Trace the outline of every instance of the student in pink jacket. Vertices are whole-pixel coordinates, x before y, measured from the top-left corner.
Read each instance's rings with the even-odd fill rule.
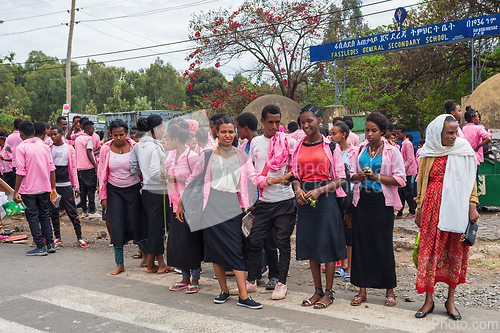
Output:
[[[296,239],[296,254],[297,260],[308,260],[314,283],[315,292],[312,297],[303,301],[301,306],[312,306],[316,309],[325,309],[333,303],[333,286],[335,262],[346,259],[347,255],[342,216],[336,198],[347,196],[341,187],[345,182],[346,175],[340,147],[336,145],[333,151],[329,140],[320,133],[322,110],[316,105],[308,104],[301,109],[300,116],[301,127],[306,135],[296,143],[292,155],[290,165],[294,174],[293,187],[298,205],[297,210]],[[324,293],[322,284],[320,264],[325,262],[326,270],[326,280]]]
[[[413,143],[406,136],[407,129],[405,125],[401,124],[396,126],[396,137],[398,141],[401,141],[400,151],[404,161],[406,178],[406,186],[401,188],[398,190],[402,206],[398,212],[396,219],[403,218],[403,210],[406,201],[409,207],[409,214],[405,217],[410,218],[415,217],[416,211],[416,204],[414,197],[412,182],[412,176],[417,175],[417,167],[414,152]]]
[[[144,256],[147,254],[146,242],[147,234],[147,227],[144,223],[145,219],[141,214],[142,209],[141,198],[141,185],[139,176],[133,174],[130,170],[130,160],[135,142],[127,137],[128,127],[122,119],[115,119],[109,126],[113,139],[105,144],[101,150],[101,158],[99,162],[99,199],[102,207],[106,209],[106,216],[111,225],[116,266],[109,275],[117,275],[125,270],[124,265],[123,246],[131,240],[135,240]]]
[[[365,133],[368,143],[367,145],[362,144],[354,167],[351,171],[351,179],[355,184],[353,194],[353,203],[355,207],[353,221],[353,238],[351,278],[351,283],[361,289],[351,302],[351,306],[358,306],[367,300],[367,288],[386,289],[386,297],[385,306],[394,306],[396,302],[394,291],[396,284],[395,262],[393,250],[393,241],[394,211],[401,209],[402,205],[398,194],[398,187],[404,187],[406,177],[403,159],[399,150],[382,139],[388,125],[387,119],[381,113],[372,113],[366,118]]]
[[[59,206],[65,210],[73,225],[79,246],[87,249],[88,245],[83,239],[80,222],[75,201],[75,190],[78,196],[79,186],[76,163],[76,156],[74,148],[63,141],[64,133],[62,127],[56,125],[51,127],[50,136],[53,145],[50,145],[53,162],[55,166],[56,184],[56,191],[61,197]],[[59,209],[53,205],[50,205],[50,211],[55,238],[54,242],[56,247],[61,247],[63,244],[60,231],[60,224]]]
[[[191,231],[203,229],[204,249],[204,261],[213,263],[215,272],[222,292],[214,299],[215,303],[225,303],[230,297],[226,281],[225,266],[233,268],[235,275],[239,293],[238,305],[255,309],[261,308],[263,306],[249,297],[246,288],[246,268],[243,250],[241,228],[243,216],[242,212],[250,207],[247,180],[261,187],[284,182],[292,175],[270,178],[258,173],[255,169],[249,156],[242,150],[232,146],[236,132],[235,121],[225,115],[215,122],[215,132],[218,138],[218,146],[212,151],[206,151],[199,157],[191,175],[186,181],[186,186],[198,175],[202,174],[207,156],[208,158],[207,171],[204,176],[203,195],[203,221],[189,221]],[[184,222],[183,204],[180,199],[177,209],[177,218],[180,222]],[[252,196],[255,191],[251,191]]]
[[[332,126],[331,133],[331,139],[339,144],[341,151],[344,164],[349,166],[349,170],[353,170],[358,156],[359,148],[348,143],[346,139],[349,135],[350,131],[349,126],[343,122],[337,122]],[[352,223],[353,207],[349,207],[346,211],[342,212],[344,223],[344,231],[346,239],[347,253],[347,260],[342,260],[341,267],[336,268],[335,277],[343,277],[343,282],[350,282],[351,272],[352,244]],[[351,184],[351,189],[353,188],[354,184]]]
[[[29,121],[22,121],[19,125],[19,131],[21,139],[25,140],[19,144],[16,150],[16,184],[14,194],[14,201],[17,203],[23,202],[26,207],[25,213],[36,248],[27,252],[26,255],[31,256],[44,256],[48,253],[56,253],[55,249],[49,212],[49,201],[55,202],[57,199],[57,194],[55,186],[55,167],[52,160],[49,146],[45,145],[40,137],[44,137],[45,127],[45,123],[37,123],[35,133],[35,125]]]

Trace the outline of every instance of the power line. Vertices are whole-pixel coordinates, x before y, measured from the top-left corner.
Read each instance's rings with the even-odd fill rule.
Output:
[[[35,18],[48,16],[62,13],[66,13],[68,11],[56,11],[58,12],[53,12],[49,13],[36,15],[25,17],[16,18],[12,19],[8,19],[4,20],[4,23],[16,21],[22,20]]]
[[[49,29],[62,26],[63,25],[65,25],[62,23],[60,24],[51,26],[36,28],[28,30],[17,32],[2,34],[1,33],[0,37],[4,36],[13,35],[21,34],[30,32],[42,30]]]
[[[85,14],[100,20],[103,22],[113,26],[125,32],[138,37],[144,39],[151,41],[157,44],[160,44],[156,41],[151,39],[140,35],[133,32],[127,30],[113,23],[102,19],[96,16],[81,10],[81,12]],[[141,47],[143,46],[127,41],[137,46]],[[183,60],[178,58],[172,57],[178,60]],[[116,37],[110,35],[111,37],[118,38]],[[91,26],[85,25],[89,27]]]
[[[2,9],[2,11],[6,11],[19,8],[25,7],[32,6],[40,4],[55,1],[53,0],[44,0],[46,1],[42,1],[30,4],[22,5],[14,7],[6,8],[7,9]]]
[[[90,20],[82,21],[83,22],[90,22],[110,20],[126,18],[131,17],[137,17],[150,15],[172,10],[183,9],[191,7],[196,5],[205,4],[216,2],[220,1],[218,0],[199,0],[194,2],[175,6],[162,8],[138,13],[118,16],[101,19]]]
[[[173,45],[205,39],[210,37],[201,37],[191,40],[184,40],[173,42],[138,48],[121,50],[81,56],[74,57],[71,59],[90,58],[98,56],[116,54],[129,52],[165,46]],[[200,48],[201,47],[191,47],[193,48],[188,48],[153,54],[130,57],[108,60],[107,63],[131,60],[149,57],[193,50]],[[397,8],[392,8],[358,16],[352,18],[361,18],[388,12],[395,10]],[[359,6],[342,10],[343,11],[370,6],[392,1],[394,0],[383,0],[373,3]],[[272,25],[265,25],[241,30],[238,32],[244,32],[268,27]],[[299,19],[292,20],[285,22],[279,22],[282,24],[305,20],[301,18]],[[51,60],[41,60],[43,61],[25,62],[25,64],[32,63],[39,63],[53,61]],[[348,20],[348,18],[344,19],[340,19],[332,22],[324,22],[327,24]],[[211,37],[217,37],[233,33],[226,33],[212,36]],[[420,4],[416,3],[411,5],[407,5],[406,7],[412,7]],[[431,0],[427,3],[438,1],[439,0]],[[326,13],[323,15],[330,15],[330,13]],[[81,66],[86,66],[82,64]]]

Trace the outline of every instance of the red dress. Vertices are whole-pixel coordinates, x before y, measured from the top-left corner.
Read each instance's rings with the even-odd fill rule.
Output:
[[[442,231],[438,229],[439,216],[442,197],[443,183],[447,159],[449,157],[445,156],[436,158],[430,171],[428,185],[422,206],[421,224],[420,231],[420,242],[418,262],[418,272],[416,284],[416,289],[419,294],[425,292],[434,293],[434,287],[437,282],[443,282],[455,289],[459,283],[465,283],[468,263],[469,247],[464,245],[460,240],[462,234]]]

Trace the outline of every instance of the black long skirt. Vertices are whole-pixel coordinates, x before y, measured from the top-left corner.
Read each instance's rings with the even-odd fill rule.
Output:
[[[170,220],[170,225],[167,242],[167,265],[173,267],[185,270],[192,270],[200,268],[203,257],[203,235],[202,231],[191,232],[187,222],[182,223],[176,218],[174,214]]]
[[[354,217],[352,222],[353,238],[351,272],[351,283],[357,287],[368,288],[390,289],[396,287],[396,282],[395,261],[393,249],[394,210],[392,206],[386,206],[383,193],[361,188],[359,201],[357,206],[354,211]]]
[[[245,271],[246,267],[244,253],[244,237],[241,230],[243,216],[238,197],[236,193],[223,192],[211,189],[211,191],[203,217],[207,222],[210,227],[203,229],[204,253],[204,261],[222,265],[236,270]],[[222,221],[216,225],[214,221]],[[232,216],[229,220],[227,216]]]
[[[141,187],[140,183],[124,188],[114,186],[108,183],[107,186],[108,195],[107,199],[108,207],[106,214],[106,218],[110,221],[114,246],[120,248],[126,243],[132,240],[137,242],[147,238],[147,227],[146,220],[141,213],[143,212],[140,193]]]
[[[318,263],[326,263],[346,259],[347,255],[342,216],[338,207],[335,192],[323,194],[319,196],[315,208],[309,204],[303,205],[298,204],[298,215],[296,231],[296,254],[297,260],[311,260]],[[303,182],[302,187],[306,193],[311,190],[326,185],[326,182]]]
[[[165,231],[168,230],[171,216],[168,195],[153,192],[146,190],[142,190],[142,201],[147,219],[147,254],[164,255],[164,247]]]

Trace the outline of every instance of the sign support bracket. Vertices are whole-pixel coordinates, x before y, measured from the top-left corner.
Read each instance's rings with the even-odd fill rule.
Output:
[[[472,68],[472,92],[480,85],[482,81],[481,77],[482,71],[485,65],[489,55],[492,50],[495,43],[487,43],[488,38],[472,38],[471,41]],[[480,59],[483,54],[484,56],[484,60]],[[477,47],[475,45],[477,40]]]
[[[334,78],[335,96],[335,101],[336,105],[345,105],[345,99],[346,81],[345,58],[342,58],[342,68],[340,69],[336,58],[333,62],[333,66],[330,67],[333,73]]]

